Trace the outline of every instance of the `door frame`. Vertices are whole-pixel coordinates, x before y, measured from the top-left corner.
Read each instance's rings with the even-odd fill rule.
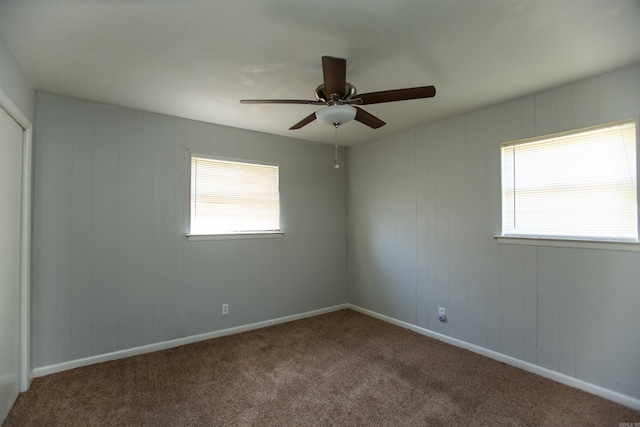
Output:
[[[4,109],[22,128],[22,178],[21,201],[21,225],[20,282],[19,286],[20,304],[19,310],[20,316],[20,329],[19,334],[20,340],[19,363],[19,386],[20,392],[26,391],[29,387],[33,378],[33,372],[31,368],[31,339],[30,330],[31,308],[31,276],[32,238],[32,141],[33,129],[32,124],[4,92],[0,88],[0,108]]]

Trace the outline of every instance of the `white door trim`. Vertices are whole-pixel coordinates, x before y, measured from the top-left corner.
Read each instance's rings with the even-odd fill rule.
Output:
[[[22,145],[23,149],[21,223],[20,285],[20,356],[19,385],[21,393],[28,389],[33,378],[33,373],[31,369],[30,345],[31,341],[30,330],[31,306],[30,302],[31,290],[31,242],[32,220],[31,208],[32,196],[31,192],[32,182],[32,141],[33,129],[32,124],[20,110],[0,88],[0,108],[4,109],[23,129]]]

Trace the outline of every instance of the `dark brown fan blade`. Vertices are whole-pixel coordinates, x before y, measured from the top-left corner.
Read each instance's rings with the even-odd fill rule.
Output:
[[[306,117],[296,124],[289,128],[289,130],[294,130],[302,128],[316,119],[316,117],[315,113],[312,113],[312,114]]]
[[[374,129],[380,128],[386,124],[386,123],[375,116],[362,109],[358,107],[355,107],[357,111],[356,112],[355,120],[368,126]]]
[[[297,100],[275,99],[251,99],[249,100],[240,100],[240,104],[292,104],[315,105],[325,105],[325,102],[321,101],[313,100]]]
[[[324,83],[324,91],[327,96],[331,98],[331,94],[337,94],[340,98],[344,97],[346,90],[346,59],[338,58],[327,56],[323,56],[322,60]]]
[[[363,94],[358,94],[356,97],[362,99],[362,105],[366,105],[415,99],[427,98],[435,96],[436,91],[434,86],[423,86],[425,87],[420,87],[374,92]]]

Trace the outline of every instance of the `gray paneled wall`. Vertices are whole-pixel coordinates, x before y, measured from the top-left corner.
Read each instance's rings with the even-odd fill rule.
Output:
[[[33,365],[37,367],[304,312],[346,302],[346,246],[347,206],[346,165],[337,171],[333,167],[333,146],[319,144],[55,96],[38,95],[35,153],[35,213],[33,279]],[[185,236],[188,211],[188,149],[195,153],[279,163],[284,236],[280,238],[186,242]],[[230,315],[221,316],[221,303],[230,303]],[[346,149],[339,154],[346,160]]]
[[[500,142],[637,117],[640,112],[640,66],[634,65],[603,75],[426,126],[351,149],[349,159],[349,297],[350,303],[640,399],[640,252],[506,245],[499,245],[493,237],[500,232]],[[437,307],[447,307],[448,323],[437,322]]]

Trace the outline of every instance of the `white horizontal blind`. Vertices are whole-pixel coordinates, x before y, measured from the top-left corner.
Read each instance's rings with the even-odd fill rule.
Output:
[[[519,235],[526,236],[637,241],[636,134],[635,121],[616,124],[538,140],[519,143],[502,144],[502,203],[503,235]]]
[[[280,227],[279,170],[278,166],[192,156],[191,161],[191,217],[190,234],[223,234],[278,231]]]

